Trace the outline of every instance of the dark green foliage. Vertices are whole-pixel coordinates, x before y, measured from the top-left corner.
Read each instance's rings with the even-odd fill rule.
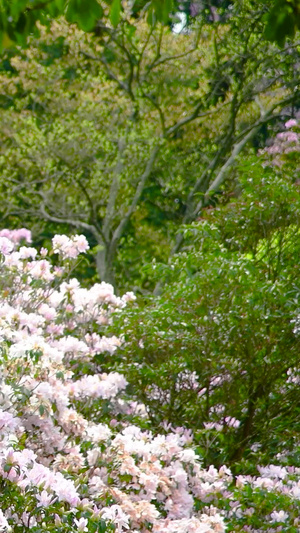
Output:
[[[294,38],[296,32],[300,25],[300,4],[299,0],[276,0],[270,10],[266,18],[267,23],[265,33],[266,38],[272,41],[276,41],[280,46],[284,45],[286,38]]]
[[[116,27],[120,22],[123,10],[122,0],[105,0],[109,10],[104,10],[99,0],[3,0],[1,5],[0,18],[0,45],[5,48],[8,44],[8,38],[19,45],[25,46],[29,35],[38,33],[37,22],[48,24],[51,19],[64,15],[70,23],[76,23],[79,28],[87,32],[97,31],[97,24],[99,20],[109,18],[112,25]],[[199,14],[204,15],[209,22],[230,19],[232,2],[222,1],[217,0],[208,2],[183,2],[176,0],[152,0],[148,2],[144,0],[136,0],[132,6],[132,16],[138,16],[142,10],[148,10],[148,23],[153,26],[158,22],[168,25],[178,10],[186,12],[187,21]],[[256,0],[256,10],[265,12],[265,34],[266,38],[277,43],[282,46],[287,38],[293,38],[300,25],[300,5],[299,0],[271,0],[267,2]],[[238,5],[240,1],[235,0],[234,6]]]
[[[300,307],[298,258],[300,254],[300,195],[293,179],[253,161],[241,169],[244,173],[241,196],[229,204],[207,212],[197,223],[185,229],[186,247],[168,266],[153,264],[153,275],[166,283],[159,298],[149,300],[143,309],[128,312],[125,322],[127,344],[118,365],[127,376],[138,399],[146,404],[152,425],[157,428],[170,424],[193,428],[200,451],[208,463],[223,464],[251,460],[260,452],[260,461],[271,462],[277,454],[289,457],[290,462],[295,461],[299,450],[300,408],[297,391],[300,366],[297,318]]]
[[[98,20],[102,17],[103,13],[103,9],[97,0],[69,0],[65,14],[67,21],[73,23],[77,23],[80,29],[88,32],[94,29]]]

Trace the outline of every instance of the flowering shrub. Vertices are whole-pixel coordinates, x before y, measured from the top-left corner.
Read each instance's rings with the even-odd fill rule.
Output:
[[[111,323],[114,313],[119,312],[134,296],[129,292],[121,298],[114,295],[112,286],[105,283],[96,284],[89,289],[82,288],[76,279],[69,279],[68,274],[77,256],[89,247],[84,236],[54,236],[53,250],[61,259],[59,266],[53,267],[47,249],[37,250],[23,244],[32,240],[27,230],[10,231],[4,230],[0,233],[1,271],[0,325],[1,345],[0,450],[1,499],[0,530],[67,531],[121,531],[131,528],[141,531],[179,531],[189,527],[203,531],[224,530],[223,519],[217,512],[193,516],[193,485],[197,486],[198,461],[193,451],[183,448],[190,440],[190,433],[180,432],[167,436],[155,436],[123,421],[118,422],[119,415],[139,412],[143,415],[143,407],[120,398],[126,386],[126,379],[117,372],[105,373],[101,371],[101,356],[112,355],[122,341],[114,336],[105,336],[105,328]]]
[[[54,236],[53,251],[37,250],[23,244],[31,242],[30,233],[24,230],[13,231],[3,230],[0,234],[1,263],[0,312],[1,361],[0,366],[1,391],[0,398],[0,532],[8,532],[99,532],[208,533],[230,531],[283,531],[283,522],[290,532],[298,531],[299,519],[300,469],[274,466],[260,467],[258,476],[238,476],[235,480],[226,466],[204,468],[192,445],[193,438],[190,429],[176,428],[165,434],[156,434],[131,423],[138,415],[142,422],[147,416],[144,406],[132,401],[126,394],[126,379],[118,372],[102,372],[101,361],[113,356],[122,342],[120,338],[105,335],[106,329],[134,296],[131,292],[117,298],[111,286],[105,283],[97,284],[88,289],[82,288],[76,279],[68,278],[77,255],[89,248],[84,236]],[[180,378],[183,388],[197,386],[195,375],[182,371]],[[58,266],[53,267],[50,259],[53,252],[62,260]],[[227,417],[224,422],[230,427],[238,427],[238,422],[232,417]]]
[[[272,144],[260,151],[260,154],[266,157],[266,161],[270,162],[275,166],[279,168],[285,167],[285,172],[288,168],[294,174],[297,180],[298,176],[299,157],[300,147],[300,142],[299,121],[296,119],[289,119],[285,124],[285,130],[277,134],[273,140]]]

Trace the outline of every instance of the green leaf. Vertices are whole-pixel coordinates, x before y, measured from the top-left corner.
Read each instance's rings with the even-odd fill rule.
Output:
[[[295,34],[296,28],[299,24],[299,14],[295,11],[295,7],[281,0],[280,1],[275,3],[275,4],[268,14],[265,17],[266,23],[265,32],[264,32],[266,39],[276,42],[279,46],[283,46],[285,41],[288,36],[292,38]]]
[[[53,2],[49,4],[48,10],[51,17],[54,18],[60,15],[61,14],[63,14],[65,7],[65,0],[54,0]]]
[[[152,6],[151,6],[149,10],[148,9],[147,22],[149,25],[154,27],[156,23],[157,19],[156,17],[156,13]]]
[[[66,14],[66,18],[68,22],[75,23],[84,31],[88,32],[94,29],[98,20],[103,16],[103,10],[99,3],[95,0],[70,0],[67,9]]]
[[[161,6],[161,20],[163,23],[167,23],[169,19],[171,13],[174,6],[173,4],[173,0],[165,0],[162,2],[160,2]]]
[[[98,532],[101,533],[105,533],[106,531],[106,524],[104,520],[100,520],[98,526]]]
[[[17,2],[13,2],[12,0],[10,7],[10,15],[14,20],[18,20],[19,16],[26,7],[27,1],[28,0],[20,0]]]
[[[110,14],[110,20],[113,26],[116,27],[120,21],[121,15],[121,0],[113,0],[111,7]]]

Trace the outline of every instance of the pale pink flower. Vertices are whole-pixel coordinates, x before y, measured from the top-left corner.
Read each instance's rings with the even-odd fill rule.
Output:
[[[31,231],[25,228],[19,228],[21,229],[14,230],[13,229],[11,233],[13,241],[18,243],[24,240],[29,243],[33,242],[32,241],[32,238]]]
[[[229,427],[238,428],[240,425],[240,421],[233,417],[228,417],[230,416],[226,417],[225,417],[224,421]]]
[[[56,310],[52,307],[45,303],[43,303],[39,306],[38,311],[47,321],[53,320],[56,318],[57,314]]]
[[[274,479],[278,478],[279,479],[284,479],[287,477],[288,473],[286,468],[278,465],[274,465],[270,464],[272,465],[264,466],[265,467],[259,466],[257,467],[261,475],[264,476]]]
[[[117,526],[117,529],[118,533],[120,533],[124,530],[122,528],[129,529],[129,516],[123,512],[123,511],[119,505],[113,505],[110,507],[105,507],[102,512],[102,517],[104,520],[108,520],[110,521]]]
[[[295,126],[297,126],[297,120],[293,119],[289,119],[285,124],[285,126],[287,129],[291,128]]]
[[[3,411],[4,410],[0,409],[0,432],[6,431],[4,432],[14,431],[17,426],[18,426],[19,422],[20,421],[11,414],[11,413]]]
[[[89,249],[89,245],[87,240],[85,236],[83,235],[76,235],[73,237],[73,241],[76,246],[77,250],[81,253],[85,252]]]
[[[24,450],[14,452],[14,459],[21,468],[26,468],[31,465],[35,463],[36,455],[33,451],[33,450],[26,448],[22,449]]]
[[[15,267],[19,270],[22,270],[23,265],[21,261],[20,260],[20,256],[19,252],[13,252],[5,256],[5,259],[4,264],[8,267]]]
[[[27,264],[27,268],[29,269],[31,276],[35,279],[41,279],[45,281],[51,281],[54,279],[54,275],[51,271],[52,268],[50,263],[46,260],[42,260],[38,261],[33,261]]]
[[[111,436],[111,431],[109,428],[106,424],[98,424],[88,427],[86,430],[87,439],[94,443],[99,443],[99,442],[108,440]]]
[[[64,501],[68,502],[72,506],[77,506],[80,500],[78,494],[72,481],[66,479],[60,472],[56,473],[54,482],[51,485],[52,490],[54,490],[58,497],[59,501]]]
[[[3,255],[7,255],[11,253],[14,247],[14,244],[7,238],[3,236],[0,236],[0,251]]]
[[[184,462],[185,463],[193,463],[196,459],[196,454],[193,449],[189,448],[187,448],[178,453],[179,454],[180,460]]]
[[[289,142],[293,142],[297,143],[299,141],[299,137],[297,133],[293,132],[288,132],[286,139]]]
[[[82,517],[78,520],[75,518],[74,520],[75,524],[80,532],[87,532],[88,530],[88,528],[86,527],[88,523],[88,520]]]
[[[54,520],[55,526],[59,527],[62,524],[61,519],[58,514],[55,514],[54,516]]]
[[[5,237],[11,240],[10,236],[11,234],[11,230],[10,230],[6,228],[1,230],[0,231],[0,237]]]
[[[31,231],[26,229],[27,228],[23,228],[15,230],[4,229],[0,231],[0,236],[2,237],[6,237],[15,243],[19,243],[21,240],[25,240],[26,242],[31,243],[32,241],[31,235]]]
[[[32,514],[25,511],[24,511],[21,516],[23,524],[28,528],[29,528],[33,527],[37,525],[37,521],[35,517]]]
[[[22,259],[29,259],[27,258],[35,259],[35,258],[37,254],[37,250],[35,248],[23,246],[19,249],[20,257]]]
[[[0,510],[0,531],[3,532],[10,531],[11,529],[11,528],[1,509]]]
[[[53,251],[54,253],[63,254],[65,249],[67,249],[70,244],[70,239],[65,235],[55,235],[52,239],[52,245]]]
[[[51,323],[46,327],[46,332],[50,334],[51,336],[55,335],[56,336],[63,335],[65,327],[63,324],[59,324]],[[62,355],[64,355],[63,353]]]
[[[88,243],[84,235],[76,235],[70,238],[65,235],[55,235],[52,241],[53,249],[54,253],[58,253],[60,255],[64,258],[75,258],[81,253],[86,251],[89,247]]]
[[[36,495],[36,497],[38,501],[37,507],[48,507],[53,504],[56,500],[57,499],[52,497],[54,496],[50,494],[45,490],[44,489],[41,493]]]
[[[134,293],[130,291],[128,292],[123,295],[122,299],[125,303],[129,302],[137,300],[136,299],[136,297]]]
[[[282,510],[278,511],[280,512],[274,511],[270,515],[272,523],[273,522],[284,522],[289,518],[289,514],[285,512]]]

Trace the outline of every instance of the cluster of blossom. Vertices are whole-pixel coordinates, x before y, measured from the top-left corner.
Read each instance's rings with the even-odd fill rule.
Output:
[[[283,530],[283,522],[292,532],[299,527],[300,504],[300,469],[274,466],[260,467],[258,476],[238,476],[235,480],[228,468],[203,467],[193,448],[191,430],[164,426],[165,434],[156,434],[142,429],[130,421],[130,416],[144,418],[147,414],[144,407],[126,395],[126,379],[118,372],[103,372],[99,364],[99,354],[110,359],[122,342],[119,338],[105,335],[105,326],[112,323],[114,314],[134,298],[132,292],[118,298],[109,284],[101,283],[84,290],[76,279],[64,280],[67,273],[63,263],[55,269],[48,260],[45,264],[46,251],[22,246],[26,233],[22,229],[22,234],[10,234],[7,230],[0,237],[0,337],[1,341],[0,360],[0,477],[1,483],[0,532],[30,530],[34,533],[48,531],[50,526],[61,533],[89,532],[174,533],[208,533],[234,531],[275,533]],[[226,415],[223,404],[216,407],[206,430],[216,429],[215,419],[228,428],[238,428],[239,421]],[[189,372],[180,372],[179,377],[180,390],[197,387],[197,376]],[[216,389],[220,380],[218,375],[212,380],[211,387]],[[71,242],[85,242],[80,238],[72,237]]]
[[[226,491],[232,479],[230,472],[224,468],[219,471],[215,470],[213,474],[202,469],[195,452],[191,449],[185,448],[185,444],[189,441],[189,437],[184,430],[166,435],[154,435],[135,426],[128,426],[114,438],[111,445],[103,452],[94,449],[88,453],[89,466],[94,467],[93,475],[89,481],[89,491],[94,497],[98,494],[104,495],[108,493],[113,496],[116,501],[130,519],[131,526],[138,531],[143,531],[146,523],[153,524],[153,532],[174,531],[225,531],[224,518],[216,508],[213,513],[194,513],[195,498],[200,497],[204,500],[214,492]],[[193,522],[194,529],[188,529]],[[207,483],[208,476],[211,482]]]
[[[99,366],[99,354],[113,354],[121,343],[121,339],[105,335],[105,326],[111,323],[115,311],[123,308],[134,296],[131,292],[117,298],[110,284],[96,284],[89,289],[82,288],[76,279],[65,279],[68,273],[63,262],[56,268],[46,258],[48,251],[22,246],[24,240],[31,241],[30,234],[23,230],[18,233],[3,230],[0,243],[0,335],[1,341],[0,364],[1,393],[0,398],[0,473],[3,489],[0,507],[0,531],[13,531],[14,526],[47,531],[47,521],[51,521],[62,531],[96,531],[100,521],[106,521],[106,530],[146,532],[149,528],[156,532],[173,531],[225,531],[224,515],[215,509],[205,512],[194,510],[196,495],[215,490],[213,482],[205,489],[205,476],[192,449],[186,449],[191,437],[184,430],[156,436],[129,425],[119,415],[124,412],[146,416],[143,406],[120,396],[126,389],[126,379],[118,372],[104,373]],[[54,249],[67,264],[86,248],[85,237],[55,236]]]
[[[89,249],[89,245],[87,240],[84,235],[75,235],[70,238],[65,235],[55,235],[52,241],[53,248],[53,252],[59,254],[65,259],[69,258],[72,259],[77,258],[80,253],[84,253]]]
[[[210,430],[223,431],[225,425],[228,428],[232,428],[237,429],[240,425],[240,421],[238,420],[234,417],[227,416],[217,422],[206,422],[205,421],[204,426],[206,430]]]
[[[18,244],[22,242],[23,241],[27,243],[31,243],[32,242],[32,238],[31,231],[25,228],[22,228],[14,230],[4,229],[0,230],[0,237],[4,237],[13,242]]]
[[[276,135],[271,146],[269,146],[260,151],[260,155],[266,155],[271,156],[272,162],[274,166],[280,167],[282,166],[286,158],[290,154],[300,153],[300,137],[298,120],[294,119],[289,119],[285,124],[286,130],[281,132]]]

